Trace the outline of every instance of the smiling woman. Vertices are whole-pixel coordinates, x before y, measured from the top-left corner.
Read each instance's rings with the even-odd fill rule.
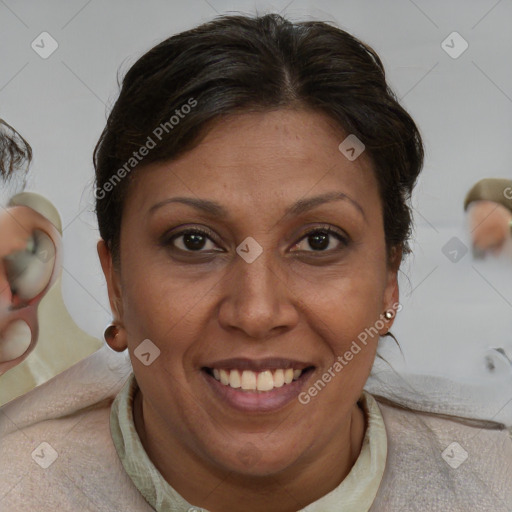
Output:
[[[19,419],[15,403],[5,414],[17,427],[8,426],[1,456],[14,461],[7,478],[15,489],[4,498],[13,509],[37,502],[30,497],[42,489],[41,477],[19,460],[25,436],[47,442],[33,448],[33,460],[62,468],[46,474],[45,488],[52,488],[44,508],[116,510],[290,512],[299,510],[377,512],[415,509],[418,494],[422,496],[421,510],[506,510],[512,499],[510,467],[512,444],[503,425],[472,422],[404,410],[363,391],[375,359],[379,337],[387,335],[400,308],[397,275],[411,232],[410,196],[423,162],[423,147],[418,128],[387,86],[382,62],[372,49],[343,30],[321,22],[293,23],[275,14],[261,17],[225,16],[167,39],[142,56],[128,72],[95,151],[97,214],[101,237],[98,248],[114,319],[104,335],[112,350],[129,353],[132,367],[115,366],[112,355],[101,352],[53,381],[37,396],[53,410]],[[120,172],[141,147],[137,164],[130,172]],[[61,403],[56,397],[65,386],[71,397]],[[149,149],[147,143],[158,128],[158,141]]]

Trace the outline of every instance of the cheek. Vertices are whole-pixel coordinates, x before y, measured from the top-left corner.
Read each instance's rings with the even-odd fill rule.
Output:
[[[328,339],[334,339],[336,344],[342,347],[357,338],[360,333],[375,323],[381,313],[382,290],[375,287],[374,282],[350,278],[338,280],[331,288],[324,289],[322,294],[314,295],[308,299],[309,306],[320,320],[317,324],[328,326],[330,331]]]
[[[322,330],[321,334],[324,339],[330,340],[331,349],[337,354],[343,353],[358,336],[374,325],[382,313],[382,304],[386,281],[385,265],[380,261],[358,255],[351,263],[334,270],[315,279],[307,278],[302,280],[300,295],[302,299],[305,314],[311,318],[317,328]],[[367,341],[371,344],[372,338],[368,337]]]
[[[122,242],[123,306],[126,327],[133,343],[151,337],[159,346],[167,344],[171,340],[179,352],[179,342],[196,337],[200,330],[212,321],[212,300],[219,300],[216,290],[217,285],[223,287],[223,293],[229,293],[229,288],[222,280],[229,277],[229,270],[224,276],[222,270],[197,265],[193,272],[171,262],[161,255],[155,256],[154,250],[148,242],[131,245],[132,251]],[[381,313],[382,299],[385,283],[384,247],[371,245],[366,238],[342,264],[334,265],[329,269],[302,265],[288,267],[286,279],[290,290],[289,302],[298,301],[296,307],[301,309],[306,322],[310,319],[316,330],[326,330],[321,334],[341,351],[366,328],[375,323]]]
[[[139,341],[148,338],[154,342],[163,351],[171,342],[175,353],[185,350],[187,341],[197,331],[199,324],[198,313],[204,305],[208,291],[215,283],[216,279],[202,277],[185,279],[183,273],[178,268],[171,265],[151,264],[143,264],[145,260],[134,255],[126,258],[122,265],[123,281],[123,312],[125,326],[128,333],[130,346],[135,347]]]

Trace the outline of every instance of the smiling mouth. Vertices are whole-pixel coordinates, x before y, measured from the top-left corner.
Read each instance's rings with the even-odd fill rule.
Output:
[[[248,392],[268,392],[278,388],[285,387],[314,370],[314,366],[309,366],[302,369],[285,368],[269,369],[257,372],[245,369],[229,368],[213,368],[203,367],[202,370],[226,387]]]

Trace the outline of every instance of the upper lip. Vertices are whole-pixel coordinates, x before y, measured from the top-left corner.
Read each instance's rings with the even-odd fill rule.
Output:
[[[270,358],[261,359],[237,358],[233,358],[221,360],[205,365],[204,368],[215,369],[234,369],[249,370],[257,372],[264,370],[286,369],[291,368],[295,370],[301,370],[313,366],[311,363],[303,362],[295,360],[278,357],[272,357]]]

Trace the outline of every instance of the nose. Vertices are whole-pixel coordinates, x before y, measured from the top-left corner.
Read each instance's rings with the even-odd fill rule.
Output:
[[[250,263],[238,256],[231,270],[221,286],[224,297],[219,310],[219,321],[226,330],[239,330],[245,333],[247,337],[258,339],[264,339],[291,329],[298,323],[299,315],[295,303],[296,299],[293,292],[286,283],[286,277],[275,262],[270,261],[273,256],[269,251],[265,251],[254,261]]]

